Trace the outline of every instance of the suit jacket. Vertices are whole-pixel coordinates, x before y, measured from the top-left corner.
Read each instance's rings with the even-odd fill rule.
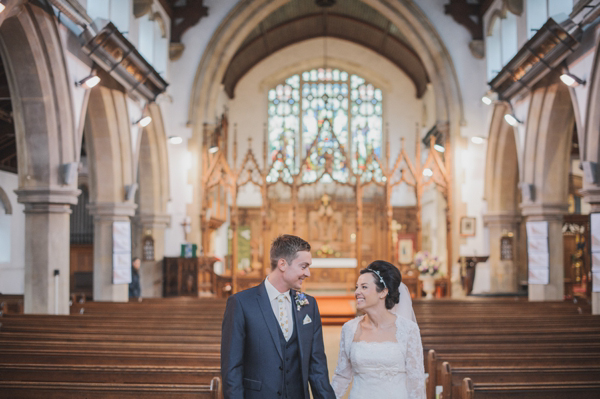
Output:
[[[225,399],[277,399],[282,397],[284,376],[282,353],[278,329],[280,328],[271,306],[265,286],[264,280],[260,285],[238,293],[228,299],[222,327],[221,358],[221,369]],[[308,386],[309,380],[314,399],[335,399],[335,395],[330,384],[323,341],[321,318],[316,302],[313,297],[307,295],[308,305],[302,306],[299,311],[295,302],[296,291],[291,291],[293,314],[297,328],[304,393],[304,399],[309,399]]]

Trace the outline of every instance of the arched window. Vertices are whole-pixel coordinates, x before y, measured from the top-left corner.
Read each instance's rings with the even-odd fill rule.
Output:
[[[129,30],[129,25],[132,9],[131,4],[131,0],[87,0],[87,13],[94,20],[98,18],[109,20],[126,36]]]
[[[548,19],[562,13],[568,15],[573,11],[573,0],[528,0],[526,9],[527,17],[527,22],[528,38],[533,37],[538,29],[541,28]]]
[[[367,158],[373,152],[380,157],[382,151],[383,101],[382,91],[361,77],[339,69],[326,68],[317,68],[293,75],[268,92],[268,133],[269,151],[272,168],[269,180],[276,181],[279,177],[286,182],[291,182],[291,175],[299,173],[305,160],[302,177],[303,182],[313,182],[319,179],[324,182],[347,182],[349,177],[349,167],[355,173],[374,173],[377,181],[383,177],[380,172],[370,171],[367,165]]]

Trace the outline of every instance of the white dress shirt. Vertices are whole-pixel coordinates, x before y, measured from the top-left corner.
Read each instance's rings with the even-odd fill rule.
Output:
[[[278,321],[279,306],[277,297],[282,293],[270,283],[268,277],[265,280],[265,286],[272,309],[276,319]],[[287,311],[287,315],[289,324],[292,329],[291,331],[293,332],[293,324],[294,326],[293,318],[292,299],[290,290],[286,291],[288,292],[284,292],[286,295],[286,303],[285,310]]]

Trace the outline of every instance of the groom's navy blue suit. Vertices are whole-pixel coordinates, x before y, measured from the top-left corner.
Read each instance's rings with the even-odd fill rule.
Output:
[[[222,327],[221,366],[225,399],[309,399],[308,384],[309,380],[314,399],[335,399],[335,395],[330,384],[324,349],[321,320],[318,308],[313,297],[307,295],[308,305],[302,306],[299,311],[295,302],[295,291],[291,290],[291,295],[293,314],[293,333],[290,339],[286,341],[272,309],[266,289],[264,281],[260,285],[233,295],[228,299]]]

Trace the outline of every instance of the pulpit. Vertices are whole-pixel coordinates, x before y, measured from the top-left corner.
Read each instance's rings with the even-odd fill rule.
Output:
[[[216,291],[216,277],[213,266],[217,258],[211,257],[185,258],[169,258],[165,257],[163,264],[163,297],[184,296],[192,296],[197,297],[210,296],[214,296]]]

